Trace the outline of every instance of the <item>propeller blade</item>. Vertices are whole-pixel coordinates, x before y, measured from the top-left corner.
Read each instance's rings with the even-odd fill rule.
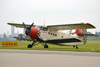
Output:
[[[29,32],[28,35],[31,40],[30,34]]]
[[[30,25],[31,26],[27,28],[25,24],[24,23],[23,21],[23,25],[26,30],[26,35],[28,35],[31,40],[30,31],[32,30],[30,30],[34,23],[34,22]]]
[[[34,23],[35,22],[33,22],[28,29],[30,30]]]
[[[26,24],[25,26],[24,22],[22,22],[25,29],[27,29]]]

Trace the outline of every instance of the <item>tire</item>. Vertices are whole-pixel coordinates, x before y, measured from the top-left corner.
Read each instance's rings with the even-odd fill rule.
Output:
[[[32,45],[30,44],[29,43],[28,48],[32,48]]]
[[[44,45],[44,48],[48,48],[48,45]]]
[[[75,47],[75,46],[76,45],[72,46]]]
[[[78,49],[78,46],[76,46],[76,49]]]

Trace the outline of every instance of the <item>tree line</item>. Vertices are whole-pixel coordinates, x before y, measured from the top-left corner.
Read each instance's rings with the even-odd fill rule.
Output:
[[[8,38],[4,32],[3,37],[4,38],[0,37],[0,41],[4,41],[15,40],[12,35],[9,35]]]

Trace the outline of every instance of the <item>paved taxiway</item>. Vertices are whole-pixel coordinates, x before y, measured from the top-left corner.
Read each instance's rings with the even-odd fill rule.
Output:
[[[52,51],[36,50],[21,50],[5,49],[0,49],[0,67],[100,67],[100,53],[94,52],[79,52],[63,51]]]

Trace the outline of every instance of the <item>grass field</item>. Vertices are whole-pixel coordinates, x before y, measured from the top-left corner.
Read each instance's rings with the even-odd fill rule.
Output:
[[[18,40],[18,46],[16,47],[3,47],[2,45],[2,41],[0,41],[0,49],[19,49],[32,50],[49,50],[62,51],[75,51],[88,52],[100,52],[100,40],[88,40],[87,44],[78,46],[78,49],[74,48],[76,47],[70,46],[61,46],[52,44],[48,44],[49,48],[45,48],[40,44],[37,45],[31,48],[27,48],[27,45],[33,43],[31,42],[24,41],[20,42]],[[93,50],[92,51],[92,49],[93,49]]]

